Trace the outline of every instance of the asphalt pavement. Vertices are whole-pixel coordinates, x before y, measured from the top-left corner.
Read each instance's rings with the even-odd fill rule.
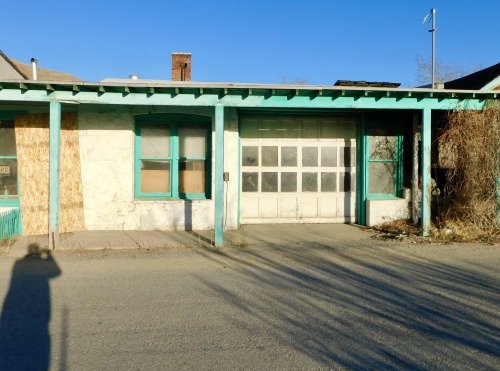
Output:
[[[401,242],[373,239],[370,234],[352,226],[343,226],[337,231],[308,230],[264,229],[259,237],[255,229],[247,228],[224,248],[214,248],[199,236],[187,244],[99,249],[68,249],[49,254],[18,254],[18,249],[0,257],[0,369],[101,370],[190,370],[441,369],[500,370],[500,246],[481,244],[441,244],[410,240]]]

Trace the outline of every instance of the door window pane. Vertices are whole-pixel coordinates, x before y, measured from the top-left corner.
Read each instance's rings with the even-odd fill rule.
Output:
[[[242,175],[242,191],[245,192],[257,192],[258,190],[258,182],[259,176],[258,172],[243,172]]]
[[[166,125],[151,125],[142,125],[141,130],[141,158],[170,158],[170,127]]]
[[[142,160],[140,173],[141,179],[141,192],[148,193],[146,192],[159,193],[168,193],[170,190],[170,161],[154,161]]]
[[[297,173],[295,172],[282,172],[281,175],[281,192],[297,192]]]
[[[263,172],[262,175],[262,192],[277,192],[278,190],[278,173],[276,172]]]
[[[178,128],[179,148],[179,157],[183,158],[206,158],[206,142],[207,130],[206,126],[185,126]]]
[[[297,166],[297,147],[282,147],[281,150],[281,166]]]
[[[336,192],[337,189],[336,184],[336,173],[334,172],[322,172],[321,175],[321,192]]]
[[[306,173],[302,173],[302,191],[305,192],[317,192],[318,190],[318,173],[312,172],[304,172]]]
[[[313,167],[319,166],[318,165],[318,147],[303,147],[302,150],[302,166]]]
[[[258,147],[256,146],[243,146],[242,149],[242,166],[257,166],[259,165],[258,154]]]
[[[206,161],[202,160],[197,160],[189,161],[179,160],[179,193],[205,193],[206,177]]]
[[[272,167],[273,166],[278,166],[278,147],[276,146],[263,146],[262,149],[262,166]]]
[[[369,186],[368,193],[373,194],[395,194],[394,179],[394,170],[395,170],[393,162],[371,162],[368,169],[369,173]]]
[[[371,129],[371,131],[386,135],[374,135],[369,138],[370,146],[370,159],[381,160],[392,160],[396,158],[396,140],[397,138],[393,130],[385,129],[387,130],[379,129]]]
[[[344,148],[340,148],[340,167],[349,167],[354,166],[351,156],[353,152],[351,147],[342,147]]]
[[[336,167],[337,165],[337,148],[335,147],[322,147],[321,150],[321,166],[324,167]]]
[[[18,180],[17,167],[17,159],[0,159],[0,199],[11,198],[17,198],[18,192],[18,185],[17,178]]]
[[[14,121],[0,121],[0,156],[16,156],[16,145],[15,136]]]

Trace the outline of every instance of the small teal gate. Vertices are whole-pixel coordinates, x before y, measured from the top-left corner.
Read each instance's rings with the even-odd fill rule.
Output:
[[[7,239],[11,238],[19,234],[20,234],[20,208],[13,208],[4,212],[0,211],[0,240]]]

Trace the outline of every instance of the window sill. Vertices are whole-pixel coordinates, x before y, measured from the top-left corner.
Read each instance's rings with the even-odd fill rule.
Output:
[[[136,202],[147,201],[145,202],[152,201],[198,201],[209,200],[211,199],[204,196],[201,196],[177,197],[161,196],[136,196],[133,201]]]

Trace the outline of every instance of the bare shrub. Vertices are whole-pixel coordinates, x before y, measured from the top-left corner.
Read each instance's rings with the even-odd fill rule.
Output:
[[[438,229],[433,233],[438,237],[444,237],[448,239],[465,241],[470,240],[500,241],[500,229],[498,223],[498,177],[500,177],[500,105],[496,102],[488,102],[482,111],[462,110],[453,111],[448,114],[448,124],[439,140],[446,142],[454,166],[447,174],[447,183],[444,190],[445,200],[437,225]]]

